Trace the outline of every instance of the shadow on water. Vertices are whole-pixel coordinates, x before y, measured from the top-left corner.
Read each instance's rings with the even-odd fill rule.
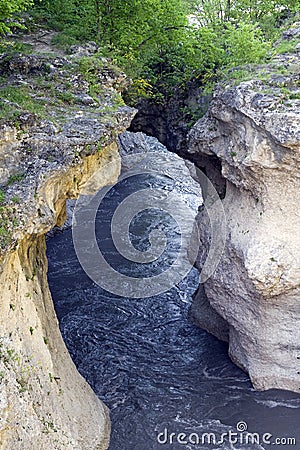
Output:
[[[300,448],[300,396],[282,391],[254,392],[247,375],[234,365],[228,357],[226,345],[192,324],[188,318],[191,297],[198,284],[198,274],[195,269],[177,286],[159,296],[141,299],[133,299],[116,296],[102,289],[90,280],[79,264],[73,246],[71,229],[48,240],[49,283],[64,340],[79,371],[111,410],[112,430],[110,450],[206,449],[233,449],[248,450],[274,448],[272,444],[209,444],[195,444],[196,434],[215,433],[218,442],[223,432],[236,431],[237,422],[245,421],[250,432],[273,434],[272,443],[278,437],[298,437],[299,446],[277,445],[275,448]],[[102,251],[117,267],[120,261],[108,232],[112,212],[115,208],[117,199],[136,188],[135,184],[146,182],[140,178],[113,188],[104,200],[98,212],[96,224],[96,231]],[[153,212],[139,214],[131,228],[132,240],[141,241],[141,249],[147,247],[147,236],[153,220]],[[178,249],[178,231],[175,224],[169,221],[168,245],[171,256]],[[193,441],[188,444],[170,443],[170,436],[172,432],[185,434]],[[135,271],[135,276],[143,276],[147,267],[128,267],[123,270]],[[163,219],[157,215],[156,225]]]

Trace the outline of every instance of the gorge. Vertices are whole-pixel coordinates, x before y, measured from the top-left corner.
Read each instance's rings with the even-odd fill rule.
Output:
[[[188,278],[159,299],[145,299],[144,303],[116,299],[98,292],[76,264],[70,245],[70,232],[65,232],[49,241],[48,248],[50,263],[49,278],[64,338],[79,370],[101,398],[106,400],[114,414],[111,449],[160,449],[156,436],[166,428],[203,432],[212,430],[219,434],[245,419],[252,431],[295,437],[299,412],[299,309],[297,302],[299,291],[299,200],[299,101],[296,95],[299,90],[299,54],[280,56],[268,71],[267,81],[255,80],[221,87],[215,94],[208,112],[190,131],[187,147],[179,153],[208,171],[213,166],[211,180],[223,195],[226,179],[226,194],[223,202],[228,228],[225,250],[215,273],[198,290],[191,309],[191,315],[196,323],[222,340],[229,340],[229,353],[234,362],[248,373],[256,389],[278,388],[296,392],[273,391],[262,393],[253,391],[246,375],[230,363],[225,345],[187,322],[190,298],[199,285],[197,272],[194,268]],[[88,95],[88,81],[71,67],[77,62],[61,56],[35,56],[16,56],[1,62],[2,73],[8,73],[10,83],[18,88],[29,85],[36,97],[46,101],[49,117],[38,123],[34,114],[21,114],[16,124],[10,119],[2,122],[1,141],[1,184],[6,187],[6,198],[1,210],[2,221],[9,233],[1,232],[1,400],[0,441],[4,448],[91,449],[107,449],[109,437],[108,411],[78,373],[63,343],[48,286],[45,234],[56,225],[61,226],[66,218],[65,200],[79,195],[88,179],[102,167],[110,168],[97,183],[97,188],[116,183],[121,169],[116,137],[128,127],[136,111],[121,104],[118,94],[127,82],[124,74],[116,72],[105,59],[96,74],[102,87],[97,101]],[[51,100],[51,94],[37,77],[42,71],[44,78],[60,87],[63,97],[65,82],[71,83],[74,101],[70,108]],[[196,265],[201,272],[211,237],[204,209],[199,208],[198,219],[202,246]],[[273,423],[274,413],[281,417],[281,427]],[[288,87],[290,94],[282,93],[282,84]],[[278,67],[283,66],[287,72],[278,74]],[[150,140],[151,144],[163,151],[157,142]],[[248,449],[265,448],[258,444]]]
[[[273,390],[258,393],[252,388],[248,376],[234,365],[229,359],[227,346],[193,324],[189,319],[192,296],[199,284],[199,276],[194,268],[181,283],[158,295],[135,299],[125,294],[121,297],[105,290],[87,276],[77,258],[70,228],[48,240],[49,282],[64,339],[77,368],[101,399],[109,406],[112,423],[110,449],[139,449],[146,450],[192,448],[207,449],[211,448],[207,440],[201,445],[181,445],[176,441],[170,442],[170,433],[203,436],[207,433],[214,433],[218,444],[223,433],[237,432],[237,423],[247,423],[249,432],[272,435],[271,443],[281,436],[299,439],[297,429],[300,403],[299,395],[287,391]],[[160,161],[157,178],[149,180],[145,173],[142,178],[136,175],[120,181],[106,194],[99,207],[96,218],[96,234],[100,250],[117,271],[139,277],[149,276],[148,265],[123,261],[112,242],[111,216],[124,199],[141,189],[156,188],[162,183],[167,193],[173,181],[163,176],[162,163],[158,155],[153,160]],[[170,154],[155,140],[139,133],[135,134],[126,133],[120,136],[123,159],[126,152],[145,155],[166,154],[169,171],[182,175],[175,186],[197,211],[199,195],[195,181],[190,179],[182,161],[176,155]],[[145,213],[136,217],[130,229],[130,237],[136,247],[145,251],[149,235],[163,221],[169,239],[163,262],[159,258],[151,268],[151,277],[159,269],[165,273],[180,245],[180,237],[169,216],[157,217],[157,212]],[[252,450],[269,448],[260,441],[244,442],[242,449]],[[224,449],[241,447],[225,441],[217,447]],[[203,308],[196,311],[201,318]],[[210,313],[210,320],[215,314]]]

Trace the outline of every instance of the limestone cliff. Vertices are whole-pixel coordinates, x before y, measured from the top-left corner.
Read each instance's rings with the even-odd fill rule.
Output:
[[[3,55],[0,62],[1,81],[0,100],[3,112],[0,129],[0,156],[1,172],[0,211],[1,215],[0,232],[1,255],[0,264],[0,449],[57,449],[104,449],[108,447],[110,425],[107,409],[76,370],[62,339],[48,286],[45,234],[57,224],[61,225],[64,221],[66,199],[78,196],[83,185],[96,170],[105,166],[105,176],[99,181],[100,185],[110,184],[117,179],[120,169],[120,159],[116,142],[117,135],[128,127],[135,112],[121,103],[119,92],[127,81],[125,75],[113,68],[109,61],[102,59],[95,68],[95,61],[82,60],[76,54],[69,57],[54,55]]]
[[[256,389],[280,388],[300,392],[300,221],[299,210],[300,174],[299,170],[300,154],[300,112],[299,55],[295,41],[290,41],[294,46],[290,53],[278,55],[267,65],[255,66],[248,75],[248,80],[238,84],[228,81],[220,85],[216,90],[208,113],[196,123],[190,133],[187,156],[196,161],[206,156],[217,157],[221,164],[220,179],[226,178],[226,194],[223,202],[227,223],[227,233],[225,249],[216,271],[198,292],[192,310],[192,315],[197,323],[220,338],[229,341],[229,353],[234,362],[248,372]],[[208,249],[210,241],[209,223],[204,211],[199,214],[199,225],[204,248]],[[300,36],[300,24],[293,27],[293,32],[284,36],[285,42]],[[200,250],[198,265],[200,270],[206,255]]]

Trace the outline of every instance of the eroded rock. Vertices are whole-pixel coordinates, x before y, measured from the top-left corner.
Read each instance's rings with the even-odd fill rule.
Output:
[[[226,337],[226,322],[229,332],[229,353],[233,361],[248,372],[256,389],[280,388],[300,392],[300,218],[299,214],[300,170],[300,122],[299,53],[288,55],[281,55],[264,69],[266,75],[263,82],[259,77],[259,72],[254,80],[242,82],[237,86],[229,83],[217,89],[207,115],[198,121],[190,133],[187,155],[195,160],[206,155],[216,155],[221,164],[221,174],[226,180],[226,195],[223,202],[227,223],[227,233],[225,250],[216,271],[204,285],[205,297],[200,289],[192,310],[192,315],[199,325],[221,338]],[[208,249],[210,244],[209,221],[203,210],[198,219],[203,245]],[[200,251],[198,266],[201,271],[206,252]],[[280,84],[278,80],[278,71],[280,71]],[[281,65],[284,59],[284,71]]]
[[[0,181],[1,185],[0,206],[0,282],[1,286],[0,303],[0,446],[4,449],[103,450],[108,447],[110,427],[108,410],[78,373],[73,363],[62,339],[48,286],[45,234],[56,225],[62,225],[66,215],[66,199],[77,197],[88,179],[101,168],[105,167],[98,187],[116,182],[120,171],[120,158],[117,145],[117,136],[128,127],[135,111],[119,103],[116,91],[124,81],[110,68],[103,67],[103,73],[98,75],[102,81],[101,92],[93,101],[78,105],[59,96],[66,93],[64,89],[75,78],[81,82],[72,85],[71,94],[86,97],[89,91],[89,83],[80,73],[76,64],[61,58],[33,55],[7,59],[3,62],[7,75],[6,86],[26,85],[31,87],[26,92],[29,106],[36,105],[38,111],[26,111],[22,102],[15,105],[3,95],[8,92],[2,85],[1,100],[5,103],[7,116],[2,119],[0,130]],[[48,85],[57,80],[57,89],[46,97]],[[41,70],[49,74],[49,79],[40,80]],[[41,114],[38,107],[47,104]],[[18,115],[11,114],[13,109]]]

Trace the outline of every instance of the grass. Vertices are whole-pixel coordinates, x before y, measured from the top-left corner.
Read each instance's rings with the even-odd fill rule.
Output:
[[[2,190],[0,190],[0,249],[5,249],[10,242],[12,237],[13,231],[18,225],[18,222],[15,216],[15,208],[5,205],[5,192]],[[15,204],[15,201],[13,200]]]
[[[283,39],[278,45],[273,47],[267,55],[265,59],[261,61],[261,64],[250,64],[229,68],[221,68],[216,71],[215,75],[207,77],[204,84],[204,94],[211,94],[213,91],[216,83],[235,85],[237,85],[243,82],[253,80],[259,80],[263,82],[269,82],[274,75],[290,76],[291,73],[299,74],[299,68],[296,62],[293,66],[292,60],[287,69],[283,64],[276,63],[275,59],[273,63],[272,60],[276,55],[289,54],[293,54],[296,52],[295,48],[298,43],[299,45],[299,39],[293,39],[289,41]],[[292,98],[298,99],[298,94],[295,94]]]
[[[204,89],[204,94],[209,94],[212,92],[217,80],[224,87],[228,86],[229,87],[236,86],[243,82],[253,80],[259,81],[261,85],[260,92],[266,94],[272,94],[276,96],[280,96],[280,93],[290,100],[294,100],[299,99],[300,94],[296,91],[300,83],[291,78],[291,74],[299,74],[299,68],[295,67],[291,63],[287,68],[281,64],[276,64],[275,62],[272,64],[268,63],[259,65],[255,64],[249,64],[249,65],[226,70],[227,71],[222,70],[218,71],[214,80],[208,83]]]
[[[10,234],[8,230],[4,227],[0,227],[0,237],[5,237],[3,238],[10,236]]]
[[[4,222],[1,220],[0,221],[0,248],[5,248],[6,246],[10,241],[12,237],[12,232],[8,227],[8,223],[6,222],[2,223]]]
[[[63,72],[51,74],[43,76],[31,76],[28,85],[16,86],[7,86],[5,77],[0,79],[0,106],[2,119],[13,121],[16,126],[19,120],[19,116],[25,111],[35,115],[36,121],[43,120],[59,121],[58,125],[68,120],[73,111],[77,111],[78,105],[84,107],[79,97],[77,98],[78,90],[70,81],[77,74],[88,82],[89,87],[88,92],[95,102],[95,107],[98,108],[97,114],[107,115],[112,116],[119,106],[124,106],[124,102],[120,93],[113,93],[104,87],[99,75],[101,70],[108,65],[97,57],[91,58],[82,58],[69,67],[65,64]],[[109,93],[110,103],[107,105],[106,98]],[[117,73],[117,69],[112,66],[109,68]],[[21,139],[23,131],[20,130],[19,135]],[[88,63],[89,59],[93,60]]]
[[[12,196],[12,201],[13,203],[20,204],[20,197],[18,196],[14,196],[13,198]]]
[[[9,178],[7,183],[8,185],[9,186],[15,183],[16,182],[18,182],[22,180],[23,178],[24,180],[25,175],[23,174],[18,173],[18,174],[11,175]],[[18,203],[18,201],[15,202]]]
[[[4,53],[7,55],[12,55],[16,53],[29,54],[33,53],[32,52],[32,46],[28,44],[16,42],[9,41],[7,40],[3,40],[0,44],[0,54]]]
[[[0,343],[0,360],[6,365],[13,361],[15,361],[19,360],[19,358],[14,349],[6,348],[3,347],[3,343],[1,341]]]
[[[74,103],[74,95],[69,91],[64,89],[63,84],[61,90],[57,89],[57,80],[53,79],[45,82],[45,77],[38,76],[31,79],[30,84],[19,86],[6,85],[6,79],[2,77],[1,79],[0,92],[0,106],[2,118],[10,120],[17,121],[20,114],[25,111],[35,114],[38,118],[45,119],[49,118],[49,105],[54,111],[58,104],[65,105],[70,105]]]
[[[2,190],[0,190],[0,205],[3,205],[5,202],[5,192]]]
[[[41,120],[48,120],[55,124],[60,131],[62,128],[62,124],[73,119],[74,112],[78,112],[78,103],[81,109],[86,109],[89,116],[100,117],[104,124],[107,121],[111,122],[118,108],[124,105],[121,94],[112,90],[103,80],[103,76],[107,71],[117,78],[120,71],[113,63],[108,63],[99,52],[95,56],[80,58],[64,63],[60,66],[53,63],[55,56],[36,56],[42,60],[43,73],[39,72],[28,73],[16,78],[7,68],[7,73],[2,73],[0,77],[0,98],[1,122],[11,122],[16,129],[17,139],[22,140],[27,131],[27,123],[26,116],[29,116],[28,127],[34,121],[35,125]],[[22,173],[15,173],[9,177],[5,187],[0,190],[0,253],[6,250],[12,242],[14,230],[23,222],[18,218],[17,209],[22,200],[14,191],[11,197],[6,196],[6,188],[23,180],[26,175]],[[6,53],[5,58],[6,62],[17,52],[25,53],[31,49],[16,45],[7,44],[10,51]],[[96,104],[92,106],[84,105],[78,95],[83,92],[91,95],[95,100]],[[93,151],[100,151],[105,144],[104,137],[99,144],[95,143]],[[30,153],[30,147],[24,146],[24,153]],[[0,53],[5,46],[0,43]],[[50,70],[51,62],[56,68]],[[49,71],[44,64],[49,63]],[[49,154],[49,162],[54,157]],[[35,274],[28,276],[29,281]],[[25,120],[22,116],[24,112],[29,114],[25,114]],[[36,192],[34,198],[39,197]],[[88,90],[85,82],[88,82]],[[23,83],[19,82],[22,77]]]
[[[296,46],[299,42],[299,40],[293,39],[288,41],[287,40],[283,40],[275,49],[275,54],[279,54],[280,55],[286,53],[295,53],[295,48]]]
[[[26,77],[27,84],[17,85],[8,85],[8,80],[7,75],[0,77],[0,106],[2,119],[12,121],[17,125],[20,115],[25,111],[34,114],[36,119],[64,122],[69,119],[75,109],[77,112],[78,104],[85,108],[78,96],[82,91],[74,82],[74,76],[80,80],[84,79],[88,84],[88,88],[86,92],[94,99],[95,103],[94,107],[98,109],[97,114],[107,114],[111,115],[116,111],[119,106],[123,106],[124,103],[120,93],[113,94],[111,90],[105,86],[102,75],[103,71],[108,69],[117,78],[120,71],[117,67],[103,59],[100,51],[91,57],[85,57],[79,58],[70,63],[65,63],[62,69],[52,71],[50,69],[42,74],[32,74]],[[50,67],[52,56],[46,57],[44,67],[48,61]],[[111,98],[108,106],[107,104],[107,97]],[[20,139],[22,136],[22,130],[20,130]]]
[[[89,86],[89,94],[98,102],[97,96],[103,94],[104,90],[102,84],[101,79],[99,79],[99,75],[103,70],[104,68],[108,68],[113,72],[116,77],[120,72],[119,68],[113,64],[101,59],[104,56],[99,52],[94,55],[89,57],[83,57],[78,60],[78,69],[79,73],[83,75],[84,79],[88,82]],[[116,97],[116,101],[122,102],[121,101],[117,93]]]
[[[69,51],[69,49],[71,46],[79,43],[77,39],[74,37],[64,32],[61,32],[59,33],[53,37],[51,43],[56,46],[57,46],[57,48],[61,49],[67,52]]]
[[[289,99],[292,100],[300,100],[300,92],[290,92],[289,95]]]
[[[28,90],[23,87],[7,86],[5,87],[1,87],[0,90],[0,94],[1,98],[3,98],[11,102],[16,103],[24,109],[32,109],[33,107],[32,99],[29,95]]]
[[[2,117],[8,119],[17,119],[18,115],[23,111],[27,111],[35,114],[44,115],[45,113],[45,106],[46,102],[42,100],[38,100],[34,98],[30,92],[30,87],[26,86],[0,86],[0,107],[2,110]]]

